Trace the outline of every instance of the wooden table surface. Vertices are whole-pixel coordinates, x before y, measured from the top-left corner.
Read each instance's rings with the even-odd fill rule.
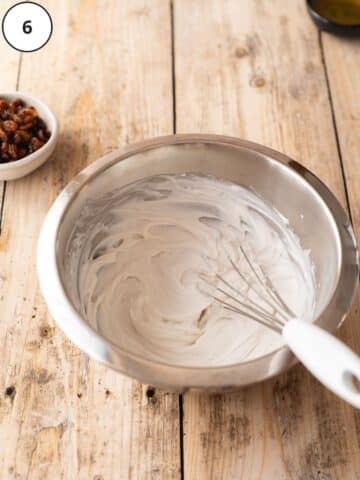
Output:
[[[18,89],[38,96],[53,106],[61,125],[61,136],[55,157],[33,174],[21,180],[0,184],[1,214],[0,265],[0,479],[39,480],[181,479],[190,480],[355,480],[360,478],[360,414],[327,391],[299,365],[284,375],[233,394],[196,396],[188,393],[181,396],[155,390],[124,377],[91,360],[68,341],[49,316],[39,290],[35,268],[36,241],[44,216],[58,193],[77,172],[113,148],[142,139],[175,132],[203,132],[227,134],[259,142],[282,151],[310,168],[328,185],[351,216],[358,239],[360,235],[360,40],[337,38],[317,31],[306,13],[304,0],[120,0],[43,0],[54,20],[54,35],[46,47],[36,53],[20,54],[0,40],[1,91]],[[340,331],[340,337],[360,353],[359,297]],[[0,15],[15,2],[1,0]]]

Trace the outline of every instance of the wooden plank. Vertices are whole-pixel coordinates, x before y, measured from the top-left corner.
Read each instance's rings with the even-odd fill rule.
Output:
[[[360,235],[360,122],[360,87],[357,80],[360,74],[360,43],[358,39],[349,39],[336,37],[322,33],[321,36],[324,54],[324,59],[330,88],[340,152],[343,165],[351,216],[356,237],[359,243]],[[359,322],[360,300],[359,295],[357,295],[350,317],[342,331],[343,339],[360,355],[360,326]],[[353,410],[347,421],[354,424],[360,436],[360,412]]]
[[[92,361],[71,344],[54,325],[47,312],[39,291],[34,264],[38,233],[47,210],[61,188],[83,167],[116,146],[154,135],[172,133],[172,104],[170,10],[168,2],[162,0],[102,1],[97,2],[64,0],[60,9],[57,1],[41,2],[47,6],[54,20],[54,34],[49,44],[40,51],[23,57],[20,88],[40,97],[52,106],[60,120],[61,134],[56,156],[33,175],[8,185],[4,209],[3,236],[0,254],[1,273],[0,292],[0,353],[3,367],[0,371],[0,478],[105,480],[112,479],[176,479],[180,478],[178,404],[177,396],[156,391],[151,398],[146,395],[146,388]]]
[[[3,67],[1,73],[1,78],[0,97],[2,92],[15,91],[17,86],[17,80],[20,63],[20,53],[13,49],[7,44],[2,35],[1,34],[0,47],[0,58],[1,58]],[[9,0],[3,0],[0,10],[0,19],[1,19],[9,7],[14,4]],[[1,220],[2,204],[5,186],[3,182],[0,179],[0,233],[1,231]]]
[[[16,87],[19,63],[20,57],[20,53],[9,46],[6,42],[2,34],[0,36],[0,55],[2,63],[1,76],[1,92],[11,91],[15,91]],[[2,0],[0,10],[0,19],[1,21],[6,12],[14,3],[12,0]]]
[[[322,33],[325,62],[328,76],[341,155],[343,163],[352,220],[356,236],[359,242],[360,236],[360,113],[360,86],[358,80],[360,73],[360,43],[358,39],[349,39],[332,36]],[[353,348],[360,352],[360,328],[358,320],[358,314],[360,307],[360,301],[358,297],[356,304],[352,312],[354,318],[348,324],[346,339]],[[360,413],[355,416],[360,427]]]
[[[183,0],[175,2],[175,47],[177,132],[199,131],[230,134],[260,142],[278,149],[298,160],[319,175],[345,205],[345,197],[317,31],[308,17],[302,0],[269,2],[246,0]],[[355,423],[353,410],[322,387],[300,365],[276,379],[232,394],[205,396],[185,395],[183,404],[185,480],[216,479],[313,480],[317,479],[350,480],[360,477],[360,437],[359,422]],[[355,329],[355,317],[351,316],[343,327],[344,332]]]

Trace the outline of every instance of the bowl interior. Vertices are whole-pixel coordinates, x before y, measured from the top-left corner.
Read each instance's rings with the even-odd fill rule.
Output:
[[[72,286],[77,284],[76,277],[81,254],[75,256],[68,252],[68,242],[70,237],[76,230],[76,220],[88,202],[101,197],[116,188],[153,174],[194,172],[212,175],[244,185],[252,188],[288,219],[291,227],[299,237],[302,247],[311,250],[311,258],[315,268],[316,290],[316,298],[315,315],[319,315],[329,302],[338,282],[341,262],[341,246],[337,227],[330,211],[317,192],[294,170],[270,157],[245,147],[229,145],[198,142],[159,146],[131,156],[115,163],[91,178],[76,196],[66,211],[59,228],[57,239],[57,263],[63,285],[75,308],[79,311],[79,292]],[[94,226],[94,218],[90,212],[84,228],[89,232]]]

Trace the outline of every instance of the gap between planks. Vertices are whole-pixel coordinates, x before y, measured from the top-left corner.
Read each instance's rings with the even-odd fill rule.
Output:
[[[170,0],[170,8],[171,30],[171,58],[172,62],[171,66],[172,72],[172,83],[173,115],[173,133],[176,134],[177,123],[176,122],[176,78],[175,55],[175,32],[174,9],[174,5],[173,0]]]
[[[346,205],[351,224],[353,224],[351,209],[351,205],[348,190],[344,165],[340,143],[336,118],[332,95],[330,86],[328,70],[324,50],[322,37],[323,33],[319,30],[318,35],[319,45],[321,57],[325,78],[328,97],[331,112],[331,116],[337,148],[337,152],[339,160],[343,182],[344,188],[345,197]]]
[[[176,78],[175,55],[175,37],[174,4],[173,0],[170,0],[170,4],[171,38],[171,63],[172,85],[172,97],[173,119],[173,133],[176,134],[177,123],[176,120]],[[180,476],[181,480],[185,480],[184,455],[184,428],[183,424],[184,420],[183,401],[183,395],[179,394],[178,400],[179,418],[179,422],[180,464]]]
[[[1,237],[2,227],[2,222],[4,207],[5,198],[6,190],[6,181],[4,181],[2,185],[2,191],[0,201],[0,235]]]

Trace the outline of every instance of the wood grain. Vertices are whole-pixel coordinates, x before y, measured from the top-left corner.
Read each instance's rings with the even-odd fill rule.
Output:
[[[306,13],[304,2],[300,0],[289,2],[278,0],[272,2],[245,0],[181,0],[174,3],[177,132],[199,131],[231,134],[260,142],[281,150],[310,168],[328,184],[342,204],[346,205],[341,168],[338,154],[318,33]],[[354,411],[318,384],[300,365],[281,377],[230,395],[196,396],[187,393],[184,398],[184,451],[186,480],[208,479],[323,480],[352,480],[360,476],[360,439],[359,422],[354,422]],[[343,338],[353,335],[358,338],[360,326],[353,314],[342,329]]]
[[[55,157],[31,176],[8,184],[6,192],[0,250],[1,279],[0,284],[0,353],[3,366],[0,371],[0,479],[72,479],[97,480],[120,479],[180,479],[178,404],[177,396],[155,391],[153,396],[146,395],[146,388],[90,360],[71,344],[54,325],[46,309],[40,294],[34,265],[38,233],[47,210],[61,188],[83,167],[114,147],[146,137],[172,133],[172,106],[170,8],[168,2],[133,0],[129,2],[77,0],[64,0],[59,8],[58,1],[41,2],[49,9],[54,21],[54,34],[48,45],[40,51],[23,57],[19,88],[40,97],[53,107],[61,123],[61,136]]]
[[[37,237],[45,213],[58,192],[80,169],[117,145],[172,132],[172,78],[170,1],[164,0],[147,1],[63,0],[61,7],[53,0],[44,2],[55,22],[54,36],[43,51],[21,56],[0,39],[0,54],[3,62],[1,90],[14,90],[17,86],[44,99],[52,106],[61,122],[61,139],[54,159],[28,178],[7,184],[0,244],[0,353],[3,366],[0,371],[0,479],[91,479],[180,479],[179,417],[177,396],[149,389],[110,371],[79,352],[62,334],[49,317],[39,291],[34,267]],[[313,170],[330,186],[344,206],[346,199],[332,116],[331,99],[355,230],[360,239],[359,154],[360,91],[358,83],[360,42],[322,35],[323,53],[318,33],[306,15],[303,0],[265,2],[261,0],[174,0],[174,37],[177,131],[184,132],[200,131],[235,135],[263,143],[285,152]],[[185,395],[183,402],[184,428],[184,480],[218,479],[275,480],[352,480],[360,477],[360,415],[324,389],[299,365],[283,376],[233,394]],[[340,334],[358,353],[360,348],[359,299]],[[0,15],[14,2],[2,1]]]
[[[17,87],[17,82],[20,65],[21,54],[10,47],[6,42],[2,35],[0,38],[0,58],[1,58],[3,67],[1,72],[0,93],[9,92],[15,91]],[[14,4],[9,0],[5,0],[1,2],[0,15],[0,19],[1,19],[9,7]],[[1,231],[2,204],[4,193],[5,183],[0,180],[0,233]],[[1,237],[0,239],[0,246],[1,244]]]
[[[358,242],[360,242],[360,192],[359,188],[360,182],[360,86],[358,82],[360,67],[360,39],[339,38],[322,33],[321,37],[324,56],[324,60],[330,88],[331,98],[338,137],[338,145],[343,165],[346,182],[348,198],[353,226]],[[354,307],[343,331],[343,339],[360,355],[360,332],[359,323],[360,299],[358,294],[355,300]],[[350,415],[348,421],[354,424],[358,434],[357,445],[359,445],[360,429],[360,411],[353,410]]]
[[[360,193],[359,189],[360,181],[360,86],[358,80],[360,69],[360,39],[349,39],[332,36],[322,33],[322,40],[324,55],[324,59],[329,82],[339,144],[340,153],[344,169],[351,215],[356,236],[360,242]],[[359,297],[352,312],[354,318],[350,321],[346,339],[359,354],[360,352],[360,330],[357,326],[360,307]],[[358,424],[360,424],[360,416],[358,416]]]
[[[18,73],[19,67],[19,63],[21,54],[17,51],[10,47],[6,42],[2,34],[0,36],[0,51],[1,59],[2,63],[0,88],[0,92],[12,91],[16,90]],[[1,21],[6,12],[15,3],[11,0],[2,0],[0,8],[0,19]]]

